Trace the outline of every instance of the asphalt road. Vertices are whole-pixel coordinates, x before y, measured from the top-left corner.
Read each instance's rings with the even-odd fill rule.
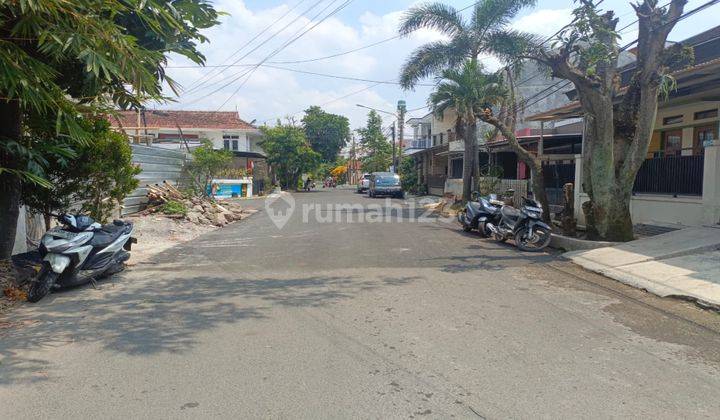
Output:
[[[294,194],[294,212],[281,230],[268,215],[289,212],[290,204],[279,202],[248,219],[172,249],[94,289],[86,287],[52,295],[37,305],[26,305],[12,313],[12,327],[0,329],[0,419],[45,418],[506,418],[719,418],[720,409],[720,317],[683,302],[660,299],[573,267],[554,254],[522,254],[510,245],[492,243],[464,233],[454,224],[432,218],[416,221],[417,212],[399,200],[370,199],[345,189]],[[378,216],[375,206],[399,206],[390,221]],[[263,208],[262,200],[247,202]]]

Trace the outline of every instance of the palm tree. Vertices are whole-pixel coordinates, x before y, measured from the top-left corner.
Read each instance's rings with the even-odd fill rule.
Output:
[[[462,11],[441,3],[424,4],[409,9],[402,18],[399,31],[402,36],[422,28],[434,29],[446,35],[447,39],[426,44],[416,49],[405,62],[401,70],[400,83],[403,88],[412,89],[419,80],[434,74],[443,74],[446,69],[461,69],[459,75],[470,71],[468,60],[474,67],[473,73],[482,73],[482,69],[476,65],[479,56],[484,53],[490,53],[497,39],[502,39],[511,32],[508,26],[509,22],[522,8],[534,5],[537,0],[480,0],[474,6],[472,14],[468,20],[462,15]],[[470,199],[472,172],[477,172],[475,162],[477,158],[475,138],[476,118],[469,114],[462,116],[467,127],[462,137],[464,141],[463,190],[463,200]],[[461,137],[461,132],[457,130],[457,136]]]
[[[498,75],[484,72],[482,65],[475,60],[467,60],[463,63],[461,67],[444,70],[437,80],[436,90],[429,96],[428,103],[436,117],[442,119],[446,111],[454,110],[457,116],[455,121],[456,133],[463,138],[464,144],[463,171],[463,200],[467,201],[471,199],[472,183],[472,177],[475,167],[477,136],[477,120],[476,115],[486,109],[494,107],[506,97],[506,90],[502,83],[502,77]]]
[[[432,42],[417,48],[407,60],[401,69],[400,82],[405,89],[412,89],[418,81],[433,74],[438,74],[448,68],[460,67],[467,59],[476,61],[481,54],[492,52],[490,47],[496,39],[504,37],[511,30],[507,27],[511,19],[523,8],[535,5],[536,0],[481,0],[476,3],[469,21],[462,15],[462,11],[441,3],[424,4],[409,9],[402,18],[399,31],[402,36],[423,28],[435,29],[447,36],[447,40]]]

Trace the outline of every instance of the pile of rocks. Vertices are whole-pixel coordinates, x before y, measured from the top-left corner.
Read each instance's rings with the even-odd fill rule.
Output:
[[[163,184],[147,185],[148,208],[140,213],[145,215],[155,213],[163,214],[167,217],[177,219],[185,219],[196,224],[212,225],[220,227],[232,222],[244,219],[257,211],[242,208],[239,204],[224,200],[221,204],[206,198],[194,197],[190,198],[168,182],[163,180]],[[174,203],[181,203],[187,210],[186,214],[179,212],[177,206],[172,212],[168,212],[168,206]]]
[[[188,208],[188,212],[184,217],[192,223],[201,224],[208,224],[220,227],[232,222],[246,218],[257,211],[255,210],[243,208],[239,204],[230,202],[222,202],[222,204],[198,198],[194,198],[187,200],[183,200]]]

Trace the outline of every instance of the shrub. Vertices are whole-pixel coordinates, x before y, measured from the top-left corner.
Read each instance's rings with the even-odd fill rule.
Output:
[[[196,148],[191,152],[192,160],[187,164],[187,169],[191,184],[192,195],[209,196],[210,192],[210,188],[213,178],[217,177],[223,170],[227,170],[232,162],[232,152],[225,150],[214,150],[212,143],[208,140],[203,140],[202,145]]]
[[[176,201],[171,200],[164,204],[163,205],[161,210],[164,214],[171,215],[187,215],[188,209],[186,205],[182,202]]]

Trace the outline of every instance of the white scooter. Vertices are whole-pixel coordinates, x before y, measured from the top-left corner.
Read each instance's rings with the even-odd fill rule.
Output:
[[[90,282],[99,277],[113,274],[124,270],[124,262],[130,258],[129,250],[132,244],[138,241],[131,236],[134,224],[118,220],[103,226],[96,222],[89,216],[62,214],[57,219],[61,225],[47,231],[41,241],[39,248],[40,255],[43,259],[42,267],[28,293],[28,301],[37,302],[49,293],[52,288],[76,286]]]

